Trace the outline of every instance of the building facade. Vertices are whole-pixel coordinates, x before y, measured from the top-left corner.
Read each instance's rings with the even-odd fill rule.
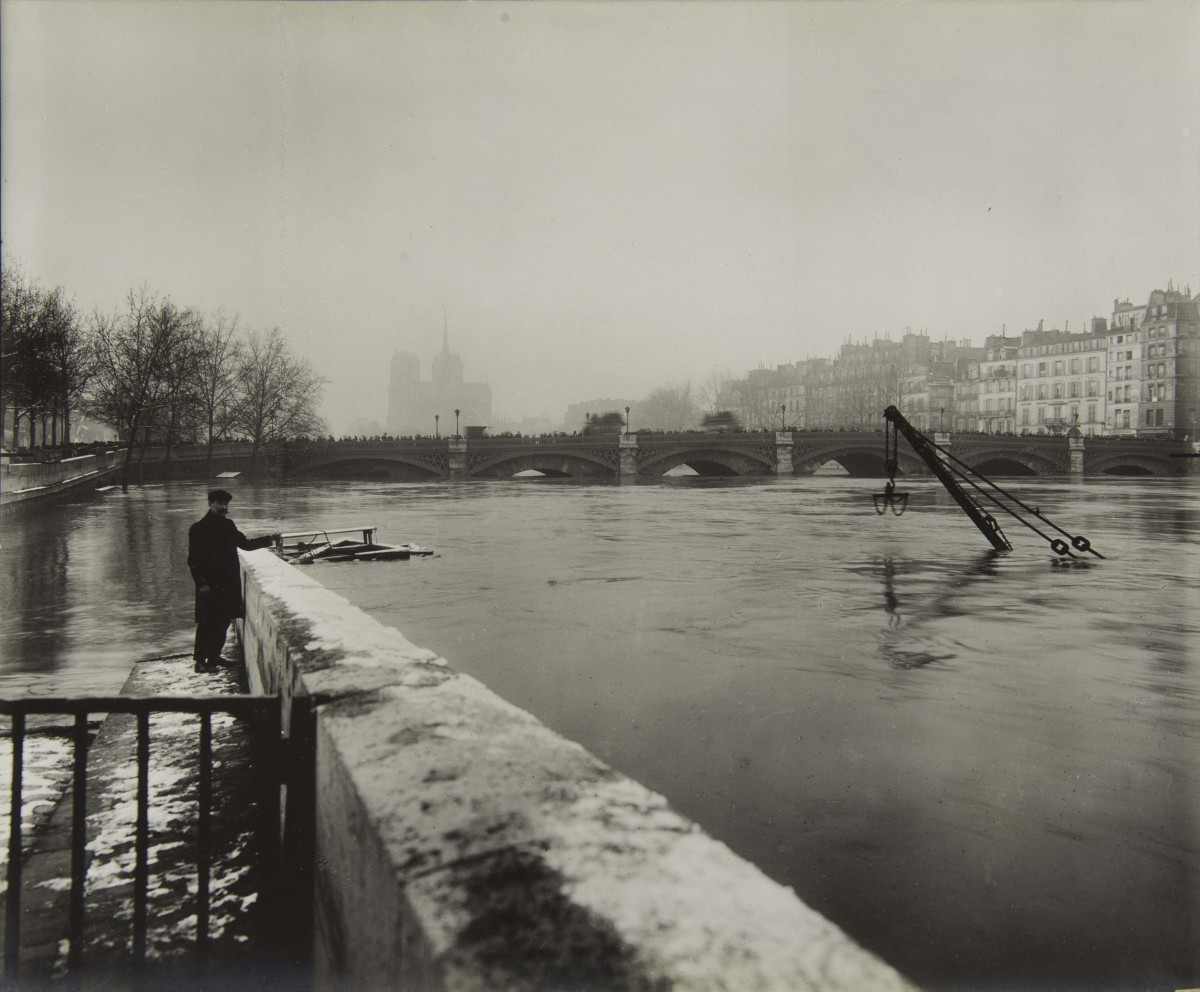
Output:
[[[1017,389],[1017,377],[1015,363],[1019,339],[993,335],[985,341],[983,359],[960,361],[956,369],[953,394],[953,406],[954,414],[951,429],[961,431],[979,431],[995,433],[1010,433],[1014,430]]]
[[[1189,291],[1180,292],[1172,288],[1153,291],[1144,307],[1116,300],[1107,340],[1108,381],[1106,394],[1111,404],[1106,428],[1110,434],[1149,436],[1199,436],[1200,427],[1200,297],[1192,298]]]
[[[955,409],[955,383],[959,368],[967,361],[982,359],[985,350],[973,348],[969,342],[933,342],[924,334],[906,333],[900,341],[877,339],[869,343],[844,343],[835,359],[814,358],[770,369],[751,370],[734,391],[734,412],[748,429],[819,429],[829,427],[849,429],[872,429],[880,425],[884,407],[895,404],[919,429],[940,430],[952,427]]]
[[[921,334],[906,333],[901,340],[842,345],[837,356],[754,370],[732,385],[733,410],[748,428],[875,429],[881,425],[883,408],[895,404],[917,428],[927,431],[954,430],[993,433],[1062,433],[1074,429],[1086,435],[1200,437],[1200,297],[1170,288],[1152,292],[1144,306],[1115,300],[1111,319],[1095,317],[1087,331],[1046,330],[1043,324],[1018,336],[991,335],[978,350],[965,340],[936,342]]]
[[[1018,385],[1016,432],[1049,433],[1064,433],[1073,427],[1087,435],[1104,433],[1107,332],[1105,320],[1094,321],[1091,331],[1074,334],[1064,331],[1033,331],[1024,333],[1017,351]]]

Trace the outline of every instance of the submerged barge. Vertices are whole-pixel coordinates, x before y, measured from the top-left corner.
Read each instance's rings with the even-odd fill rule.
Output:
[[[433,550],[415,544],[389,545],[375,542],[376,527],[354,527],[334,530],[314,530],[280,535],[274,549],[278,556],[292,564],[310,564],[318,562],[378,561],[408,560],[413,557],[433,555]],[[359,539],[349,538],[335,539],[336,535],[359,535]]]

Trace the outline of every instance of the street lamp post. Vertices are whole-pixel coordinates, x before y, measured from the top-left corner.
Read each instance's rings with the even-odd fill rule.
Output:
[[[455,436],[458,437],[460,436],[459,423],[459,419],[460,411],[457,407],[455,410],[456,424]]]
[[[625,432],[626,436],[628,436],[630,432],[629,429],[629,419],[630,407],[626,405],[625,410],[626,415]]]
[[[781,405],[781,430],[786,431],[786,402]]]
[[[440,416],[439,414],[435,414],[435,439],[440,439],[440,430],[439,426]]]

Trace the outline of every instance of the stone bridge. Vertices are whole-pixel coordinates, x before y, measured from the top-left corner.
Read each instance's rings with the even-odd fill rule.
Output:
[[[414,480],[446,478],[504,479],[534,471],[545,476],[628,480],[660,477],[685,466],[701,476],[807,475],[832,462],[857,478],[886,476],[885,434],[881,431],[789,431],[716,434],[698,432],[494,437],[490,438],[391,438],[320,442],[296,442],[272,454],[278,470],[290,477]],[[935,439],[965,465],[987,476],[1174,475],[1200,470],[1197,444],[1133,439],[969,434],[938,434]],[[902,439],[897,454],[899,475],[927,475],[927,468]]]

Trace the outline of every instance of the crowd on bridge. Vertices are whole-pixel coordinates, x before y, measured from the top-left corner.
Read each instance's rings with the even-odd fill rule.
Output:
[[[31,447],[21,446],[12,450],[5,448],[0,450],[0,454],[6,460],[14,463],[31,462],[55,462],[70,458],[104,453],[122,448],[123,444],[117,441],[94,441],[62,445],[44,444]]]
[[[384,433],[371,436],[348,435],[302,436],[282,441],[281,446],[287,450],[346,448],[377,449],[383,447],[403,447],[448,441],[462,435],[395,435]],[[108,440],[55,445],[47,444],[0,451],[3,458],[11,463],[34,462],[56,462],[67,458],[107,452],[124,447],[124,441]],[[533,435],[507,431],[487,436],[487,440],[506,439],[530,442],[574,439],[626,433],[633,436],[648,437],[690,435],[711,437],[716,434],[729,434],[733,436],[774,435],[776,431],[768,429],[733,431],[700,430],[668,431],[656,429],[625,432],[618,430],[603,432],[550,432]],[[1144,437],[1124,435],[1091,434],[1086,437],[1087,442],[1149,443],[1155,444],[1187,442],[1193,440],[1187,435],[1157,434]],[[1035,438],[1048,439],[1065,435],[1030,431],[1008,432],[959,431],[947,432],[950,437],[995,438]],[[883,434],[883,428],[841,427],[822,427],[812,429],[790,428],[782,433],[814,435],[829,433],[852,434]],[[173,446],[179,448],[205,447],[203,442],[180,442]],[[230,438],[219,443],[252,444],[248,439]]]
[[[781,432],[763,427],[755,430],[718,431],[697,429],[670,431],[660,429],[628,431],[616,430],[601,432],[562,431],[525,435],[520,432],[504,432],[486,435],[485,439],[507,439],[531,441],[548,439],[553,440],[589,437],[626,435],[643,437],[691,435],[696,436],[711,436],[717,434],[729,434],[734,436],[773,435]],[[459,435],[393,435],[385,433],[371,436],[334,436],[294,438],[284,443],[284,447],[291,449],[342,447],[376,448],[442,441],[463,437]],[[952,437],[999,438],[1042,438],[1065,437],[1065,434],[1024,430],[1020,432],[955,431],[945,433]],[[1191,440],[1188,436],[1153,435],[1145,437],[1094,434],[1086,436],[1088,441],[1175,443]],[[883,434],[883,428],[843,427],[798,428],[792,427],[781,433],[804,434]]]

